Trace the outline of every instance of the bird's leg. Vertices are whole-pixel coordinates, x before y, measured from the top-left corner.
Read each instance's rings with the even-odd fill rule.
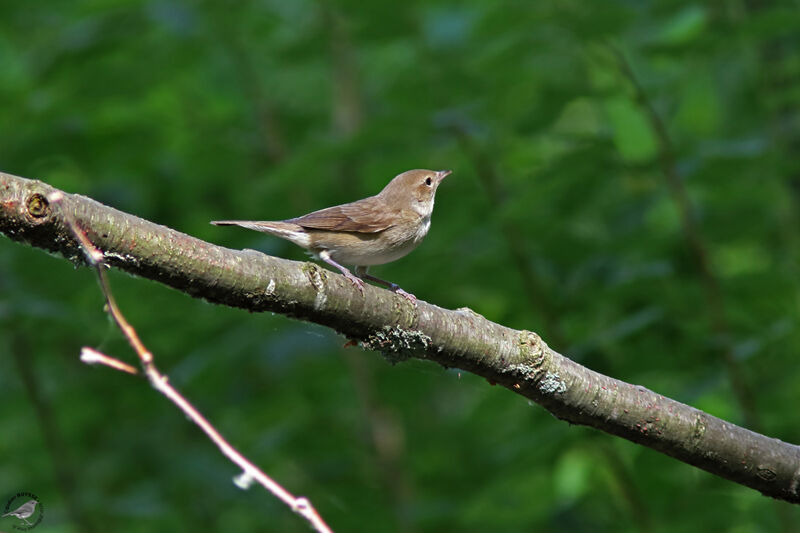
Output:
[[[323,250],[318,253],[319,258],[323,260],[323,261],[339,270],[363,295],[363,288],[364,284],[363,280],[351,273],[349,269],[341,265],[332,259],[328,250]]]
[[[402,296],[411,302],[416,303],[417,299],[414,295],[405,291],[396,284],[371,275],[367,274],[368,267],[362,266],[355,267],[356,275],[363,279],[375,282]]]

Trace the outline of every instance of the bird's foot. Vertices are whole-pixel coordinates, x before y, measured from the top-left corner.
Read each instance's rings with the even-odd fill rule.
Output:
[[[363,297],[364,291],[364,281],[356,276],[348,272],[344,273],[344,274],[347,279],[360,291]]]
[[[416,306],[417,300],[416,296],[404,290],[395,284],[391,284],[390,289],[399,295],[403,297]]]

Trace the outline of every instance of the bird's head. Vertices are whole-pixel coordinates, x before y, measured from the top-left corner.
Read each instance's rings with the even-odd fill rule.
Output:
[[[423,216],[429,216],[433,209],[436,190],[444,178],[451,174],[451,170],[443,170],[437,171],[421,169],[417,169],[404,172],[395,177],[379,194],[388,206],[415,210]]]

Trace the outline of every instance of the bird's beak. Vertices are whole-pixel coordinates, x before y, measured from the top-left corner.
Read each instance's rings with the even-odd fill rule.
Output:
[[[452,170],[441,170],[436,172],[436,176],[437,182],[440,182],[446,177],[452,173]]]

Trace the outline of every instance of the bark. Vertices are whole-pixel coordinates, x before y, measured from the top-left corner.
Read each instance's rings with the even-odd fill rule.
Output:
[[[492,322],[466,308],[447,310],[419,300],[416,306],[394,293],[367,285],[363,296],[342,276],[311,263],[289,261],[250,251],[237,251],[220,247],[103,205],[88,198],[68,193],[58,209],[47,201],[48,195],[57,190],[43,183],[0,173],[0,232],[12,239],[60,254],[79,265],[85,263],[79,245],[66,226],[61,209],[68,210],[93,243],[102,251],[108,264],[132,274],[151,279],[210,302],[256,311],[269,311],[328,326],[367,349],[379,351],[394,362],[413,357],[469,371],[540,404],[557,417],[574,424],[590,426],[643,445],[778,499],[800,504],[800,448],[735,425],[634,384],[626,383],[587,369],[552,350],[535,332],[514,330]]]

